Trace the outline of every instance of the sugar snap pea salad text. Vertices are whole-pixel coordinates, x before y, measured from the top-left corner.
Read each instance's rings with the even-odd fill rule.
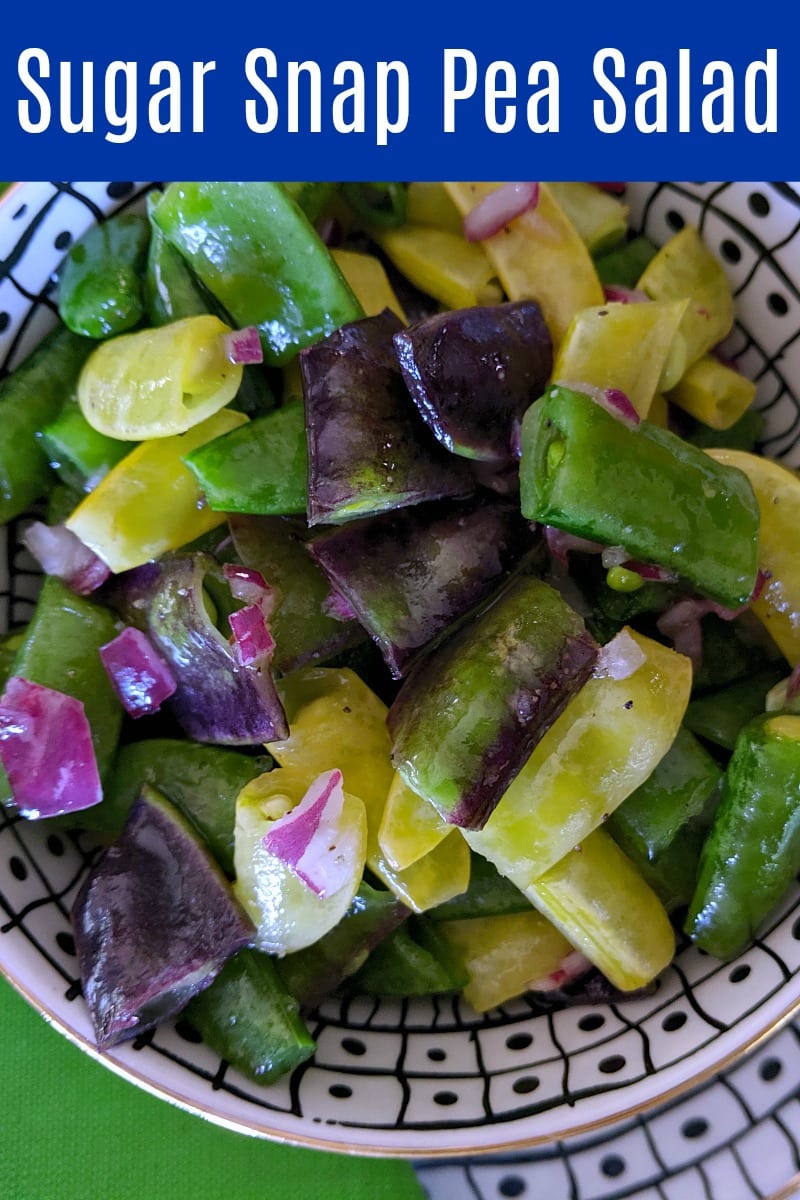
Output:
[[[422,995],[456,991],[478,1013],[525,994],[534,1004],[623,995],[651,987],[684,938],[723,961],[744,951],[800,871],[800,478],[760,453],[756,387],[720,350],[735,322],[732,290],[722,266],[688,223],[659,247],[631,229],[623,185],[584,183],[168,183],[148,191],[146,211],[120,211],[96,224],[69,249],[58,273],[58,322],[36,350],[0,382],[0,520],[18,531],[45,574],[32,619],[0,642],[2,800],[19,818],[82,831],[96,849],[72,912],[83,990],[101,1050],[181,1013],[220,1054],[249,1077],[267,1084],[315,1053],[307,1014],[329,994]]]

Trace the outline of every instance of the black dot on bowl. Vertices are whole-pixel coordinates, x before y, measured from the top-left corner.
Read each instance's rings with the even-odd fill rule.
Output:
[[[800,916],[793,923],[791,932],[792,936],[795,940],[800,940]]]
[[[626,1064],[626,1059],[621,1055],[611,1055],[601,1060],[597,1067],[602,1074],[613,1074],[618,1072],[624,1068]]]
[[[515,1080],[512,1086],[512,1090],[517,1094],[524,1095],[530,1094],[538,1089],[540,1082],[539,1078],[532,1075],[528,1075]]]
[[[175,1022],[175,1031],[181,1039],[191,1044],[200,1044],[202,1041],[202,1036],[194,1026],[185,1018],[181,1018]]]
[[[701,1117],[696,1117],[685,1121],[681,1128],[681,1133],[684,1138],[691,1140],[697,1139],[703,1136],[708,1132],[709,1126],[707,1121]]]
[[[738,263],[741,259],[741,249],[737,243],[729,239],[724,239],[720,246],[720,251],[722,258],[731,263]]]
[[[55,940],[60,949],[66,954],[73,956],[76,954],[75,943],[72,934],[66,931],[59,931],[56,935]]]
[[[498,1185],[498,1192],[500,1196],[511,1198],[522,1196],[526,1192],[527,1186],[524,1179],[519,1176],[513,1175],[502,1177]]]
[[[66,250],[70,245],[72,241],[72,234],[68,231],[63,231],[58,234],[54,240],[54,248],[61,251]]]
[[[678,212],[675,210],[669,210],[666,214],[666,223],[675,231],[679,231],[684,227],[685,221],[684,217]]]
[[[446,1107],[454,1105],[458,1102],[458,1098],[457,1094],[451,1091],[441,1091],[435,1093],[433,1097],[434,1102],[438,1105]]]
[[[608,1178],[617,1178],[625,1172],[626,1168],[625,1160],[617,1154],[608,1154],[602,1159],[600,1165],[601,1172]]]
[[[56,857],[61,857],[64,853],[64,844],[61,838],[55,834],[50,834],[47,839],[47,847],[50,853]]]
[[[673,1032],[683,1027],[687,1021],[687,1015],[683,1012],[674,1012],[665,1016],[662,1022],[662,1029],[666,1032]]]
[[[729,981],[735,984],[743,981],[751,974],[751,967],[746,964],[740,964],[732,969],[728,976]]]
[[[781,1074],[783,1067],[782,1063],[778,1058],[771,1057],[764,1060],[759,1067],[759,1075],[763,1082],[769,1082],[775,1079]]]
[[[348,1054],[358,1057],[363,1056],[366,1052],[366,1046],[360,1039],[349,1037],[342,1039],[342,1049]]]
[[[9,327],[11,318],[8,312],[2,311],[4,312],[0,312],[0,332],[3,332]]]
[[[528,1033],[518,1033],[509,1036],[506,1040],[506,1045],[509,1050],[523,1050],[528,1048],[533,1042],[533,1036]]]
[[[591,1032],[600,1029],[605,1023],[605,1017],[600,1014],[591,1013],[584,1016],[578,1021],[578,1027],[585,1032]]]
[[[774,315],[783,316],[788,312],[789,305],[785,297],[779,293],[770,293],[767,297],[767,306]]]
[[[770,210],[770,204],[768,199],[763,193],[757,192],[752,192],[748,198],[748,205],[752,213],[757,216],[765,216],[769,214]]]
[[[447,1056],[445,1051],[440,1048],[432,1048],[427,1051],[427,1056],[430,1061],[437,1062],[444,1062]]]
[[[74,980],[65,991],[64,996],[67,1001],[71,1002],[81,996],[82,996],[82,985],[80,980]]]
[[[9,862],[9,867],[14,878],[21,882],[26,880],[28,876],[28,870],[26,864],[17,856],[12,856]]]
[[[108,196],[112,199],[123,199],[131,194],[133,190],[133,182],[112,182],[108,184],[106,191]]]
[[[334,1084],[329,1087],[329,1094],[333,1097],[339,1099],[349,1099],[352,1095],[352,1090],[348,1085],[342,1084]]]

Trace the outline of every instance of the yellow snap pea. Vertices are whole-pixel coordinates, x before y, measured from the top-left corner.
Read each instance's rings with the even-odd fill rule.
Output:
[[[408,867],[399,871],[391,865],[379,843],[379,831],[394,773],[391,762],[391,745],[386,724],[386,705],[348,668],[303,668],[278,681],[278,688],[290,726],[290,738],[269,744],[268,749],[281,768],[287,768],[311,781],[322,772],[336,768],[341,770],[346,790],[363,801],[367,818],[367,865],[401,901],[416,912],[423,912],[466,890],[469,880],[469,849],[457,831]]]
[[[214,315],[200,314],[162,326],[125,334],[102,343],[87,360],[78,382],[78,400],[85,419],[100,433],[122,440],[138,441],[180,434],[198,425],[233,400],[241,383],[243,367],[227,360],[223,337],[231,328]]]
[[[213,511],[205,505],[196,478],[182,461],[183,456],[193,449],[226,433],[246,422],[246,415],[225,408],[182,435],[144,441],[119,462],[81,502],[68,518],[65,524],[116,573],[135,567],[181,547],[213,529],[225,520],[225,514]]]
[[[502,1004],[538,984],[542,985],[574,948],[562,933],[542,914],[533,909],[525,912],[441,922],[439,930],[460,956],[470,978],[463,992],[464,997],[476,1012],[485,1012]]]
[[[453,309],[501,302],[502,293],[495,279],[495,268],[480,245],[468,242],[460,234],[428,226],[408,224],[399,228],[374,232],[374,236],[389,259],[416,287],[432,296],[446,308]]]
[[[620,990],[634,990],[650,983],[672,960],[675,950],[675,933],[664,906],[627,857],[604,830],[596,829],[579,845],[535,881],[527,892],[536,908],[564,933],[571,945],[582,952]]]
[[[558,351],[551,378],[558,382],[577,381],[603,389],[614,388],[625,393],[641,418],[648,417],[652,402],[668,366],[671,350],[687,300],[632,304],[612,303],[580,310],[574,317]]]
[[[480,243],[492,264],[509,300],[535,299],[541,307],[555,344],[560,342],[576,312],[583,308],[603,304],[604,293],[588,250],[580,235],[559,204],[548,184],[540,184],[537,207],[516,217],[495,235]],[[455,182],[444,185],[463,217],[501,185],[495,183],[473,182]]]
[[[712,429],[721,430],[730,428],[750,407],[755,399],[756,383],[711,355],[706,355],[688,368],[675,388],[669,392],[669,400]]]
[[[703,243],[696,228],[687,224],[663,246],[645,268],[636,286],[654,300],[689,299],[680,327],[680,335],[686,355],[686,365],[690,366],[707,353],[731,331],[734,317],[734,306],[731,286],[723,267],[711,250]]]
[[[619,637],[628,639],[642,655],[639,664],[626,679],[616,679],[595,674],[578,692],[538,744],[524,766],[505,793],[482,830],[465,832],[465,837],[474,850],[492,861],[498,870],[530,896],[529,886],[599,826],[649,775],[673,743],[689,700],[693,676],[690,659],[628,628]]]

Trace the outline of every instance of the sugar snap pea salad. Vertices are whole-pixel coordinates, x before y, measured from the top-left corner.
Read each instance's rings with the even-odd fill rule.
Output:
[[[0,642],[0,755],[4,804],[21,818],[86,832],[96,849],[72,912],[83,990],[101,1050],[181,1014],[217,1052],[251,1078],[267,1084],[315,1053],[308,1013],[329,994],[417,995],[456,991],[479,1013],[526,993],[542,1005],[621,996],[651,987],[684,939],[724,961],[746,949],[800,869],[800,479],[760,453],[755,387],[720,350],[734,322],[733,292],[722,267],[690,224],[659,247],[631,230],[623,185],[584,183],[170,183],[149,190],[146,211],[121,211],[97,223],[69,249],[57,275],[58,324],[0,386],[0,519],[15,526],[45,575],[32,619]]]

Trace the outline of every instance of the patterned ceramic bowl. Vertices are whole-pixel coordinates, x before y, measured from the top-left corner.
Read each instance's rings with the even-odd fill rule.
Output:
[[[800,888],[795,887],[746,953],[725,966],[685,945],[648,998],[593,1008],[572,1007],[546,1013],[524,998],[478,1017],[453,997],[400,1002],[359,998],[323,1004],[310,1024],[319,1047],[313,1059],[277,1085],[261,1089],[236,1074],[179,1021],[102,1056],[105,1065],[163,1098],[239,1131],[330,1149],[417,1157],[471,1154],[538,1145],[589,1131],[667,1101],[719,1071],[776,1029],[800,1004]],[[627,196],[636,226],[660,242],[686,222],[696,224],[729,273],[737,298],[737,322],[728,346],[746,373],[758,381],[758,406],[767,412],[766,452],[797,466],[800,458],[800,198],[790,185],[769,183],[629,184]],[[45,1017],[92,1055],[97,1053],[80,991],[68,911],[88,863],[82,840],[0,814],[0,969]],[[66,249],[93,221],[140,202],[147,185],[127,183],[29,183],[13,187],[0,204],[0,363],[11,368],[36,344],[53,320],[52,275]],[[16,540],[18,521],[9,529],[0,585],[0,621],[4,628],[29,618],[37,578]]]

